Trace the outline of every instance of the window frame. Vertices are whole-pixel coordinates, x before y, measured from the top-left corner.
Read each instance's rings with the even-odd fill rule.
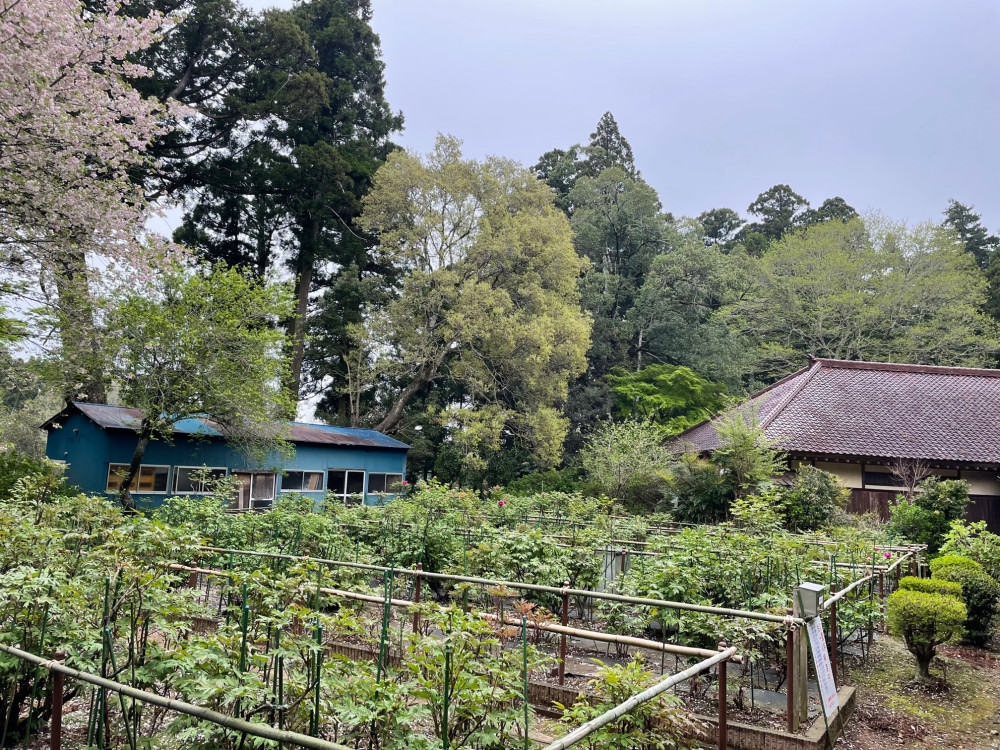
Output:
[[[402,482],[406,480],[403,472],[368,472],[366,483],[366,494],[382,494],[396,497],[402,494]],[[370,490],[370,483],[372,475],[387,477],[391,476],[400,478],[398,480],[400,487],[400,492],[393,492],[387,489],[379,490]],[[387,479],[384,483],[385,488],[389,486]]]
[[[137,489],[133,490],[129,489],[130,493],[149,495],[165,495],[170,494],[170,489],[172,482],[172,478],[171,465],[140,464],[139,471],[134,478],[138,488],[138,483],[143,468],[162,468],[167,470],[167,489],[160,491],[155,490],[145,491]],[[129,463],[116,463],[109,462],[106,480],[106,485],[105,494],[116,494],[120,492],[122,488],[114,489],[108,488],[108,483],[112,475],[112,467],[118,466],[122,466],[128,469]]]
[[[367,495],[367,484],[369,472],[365,469],[351,468],[330,467],[326,470],[327,476],[325,493],[333,495],[339,499],[346,505],[349,499],[356,496],[361,497],[361,504],[365,504],[365,499]],[[347,493],[348,475],[352,473],[362,473],[362,491],[358,493]],[[329,487],[329,473],[339,471],[344,473],[344,483],[341,491],[334,492]]]
[[[179,491],[177,488],[177,481],[181,469],[190,469],[195,471],[204,469],[210,471],[224,471],[223,477],[228,477],[230,473],[229,467],[211,466],[195,466],[175,465],[173,473],[172,494],[179,495],[207,495],[212,493],[208,490],[196,491]]]
[[[321,470],[302,470],[295,469],[287,470],[281,474],[280,491],[283,492],[316,493],[325,492],[326,488],[328,473]],[[290,474],[301,474],[303,479],[302,484],[305,485],[305,475],[310,474],[316,474],[320,475],[321,480],[319,489],[306,489],[303,487],[297,488],[285,487],[285,481]]]

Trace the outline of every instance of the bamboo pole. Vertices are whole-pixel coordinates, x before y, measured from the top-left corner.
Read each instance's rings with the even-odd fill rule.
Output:
[[[619,602],[657,608],[691,611],[722,616],[735,617],[785,624],[787,618],[766,613],[715,607],[648,598],[632,597],[604,592],[598,592],[579,589],[569,589],[518,582],[504,581],[423,571],[418,571],[425,578],[472,583],[485,586],[502,587],[552,594],[561,596],[564,592],[571,596]],[[222,553],[229,552],[251,556],[284,558],[300,562],[312,561],[324,564],[383,572],[390,569],[388,567],[300,556],[295,556],[244,550],[234,550],[211,547],[201,547],[201,549]],[[396,568],[395,573],[414,576],[419,573],[414,569]],[[171,563],[168,567],[180,570],[187,570],[188,566],[180,566]],[[804,621],[798,619],[795,624],[804,625]]]
[[[265,724],[255,723],[232,717],[209,709],[134,688],[105,678],[68,667],[55,660],[49,660],[13,647],[0,644],[0,651],[68,677],[147,703],[213,723],[242,733],[272,741],[288,743],[313,750],[351,750],[346,746],[293,732],[276,729]]]
[[[549,622],[534,622],[531,627],[540,630],[603,642],[614,643],[681,655],[707,657],[714,655],[715,651],[660,642],[628,636],[576,628]],[[328,595],[384,605],[387,600],[383,597],[324,587],[321,592]],[[388,601],[395,607],[412,607],[416,602],[410,600],[390,598]],[[493,613],[479,612],[479,617],[493,621],[500,621],[499,617]],[[199,569],[199,572],[219,576],[222,572],[209,569]],[[742,663],[743,656],[737,655],[729,659],[737,663]],[[186,570],[186,566],[172,564],[167,567]]]

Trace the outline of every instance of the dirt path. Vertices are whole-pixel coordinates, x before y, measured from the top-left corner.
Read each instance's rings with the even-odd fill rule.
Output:
[[[836,745],[847,750],[883,750],[894,747],[916,748],[922,750],[1000,750],[1000,652],[957,646],[940,647],[931,672],[940,680],[932,688],[920,688],[913,684],[914,661],[901,642],[884,637],[876,646],[877,653],[873,666],[853,672],[852,678],[858,689],[857,708],[846,733]]]

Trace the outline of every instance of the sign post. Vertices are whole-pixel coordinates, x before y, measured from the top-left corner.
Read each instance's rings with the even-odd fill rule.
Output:
[[[825,716],[829,720],[839,710],[839,702],[829,654],[820,616],[807,621],[807,629]]]

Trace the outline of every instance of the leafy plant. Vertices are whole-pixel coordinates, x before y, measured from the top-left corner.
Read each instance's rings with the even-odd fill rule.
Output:
[[[585,738],[578,746],[590,750],[662,750],[697,747],[697,739],[705,727],[681,706],[679,699],[666,692],[656,700],[645,703]],[[562,721],[568,728],[574,728],[597,717],[650,686],[653,681],[653,673],[644,667],[640,659],[635,659],[624,665],[599,667],[596,678],[588,683],[590,689],[600,695],[601,700],[594,704],[582,698],[569,707],[556,703],[557,707],[564,711]]]
[[[788,528],[803,531],[811,531],[825,526],[848,506],[850,492],[836,475],[804,464],[796,472],[794,485],[782,494],[781,499]]]
[[[964,516],[966,506],[968,502],[969,482],[962,480],[943,480],[937,477],[929,477],[918,484],[912,500],[908,500],[901,495],[890,509],[889,529],[891,533],[919,544],[927,544],[929,554],[937,553],[944,541],[952,522]]]
[[[957,565],[953,565],[938,569],[934,576],[940,580],[960,584],[962,599],[967,607],[967,617],[965,623],[965,640],[974,645],[982,647],[988,643],[992,636],[992,626],[998,610],[998,598],[1000,598],[1000,584],[984,572]]]
[[[962,593],[962,586],[958,583],[947,580],[927,579],[918,578],[913,576],[907,576],[900,579],[898,585],[898,589],[916,591],[929,594],[940,594],[960,598]]]
[[[952,522],[940,551],[943,554],[955,554],[968,557],[980,563],[986,572],[995,579],[1000,580],[1000,536],[989,532],[985,521],[967,523],[961,519]]]
[[[887,603],[889,629],[892,634],[903,638],[908,650],[913,654],[916,660],[916,679],[923,682],[930,681],[929,665],[936,653],[937,646],[961,635],[967,615],[966,606],[957,598],[908,590],[898,590],[890,596]]]

